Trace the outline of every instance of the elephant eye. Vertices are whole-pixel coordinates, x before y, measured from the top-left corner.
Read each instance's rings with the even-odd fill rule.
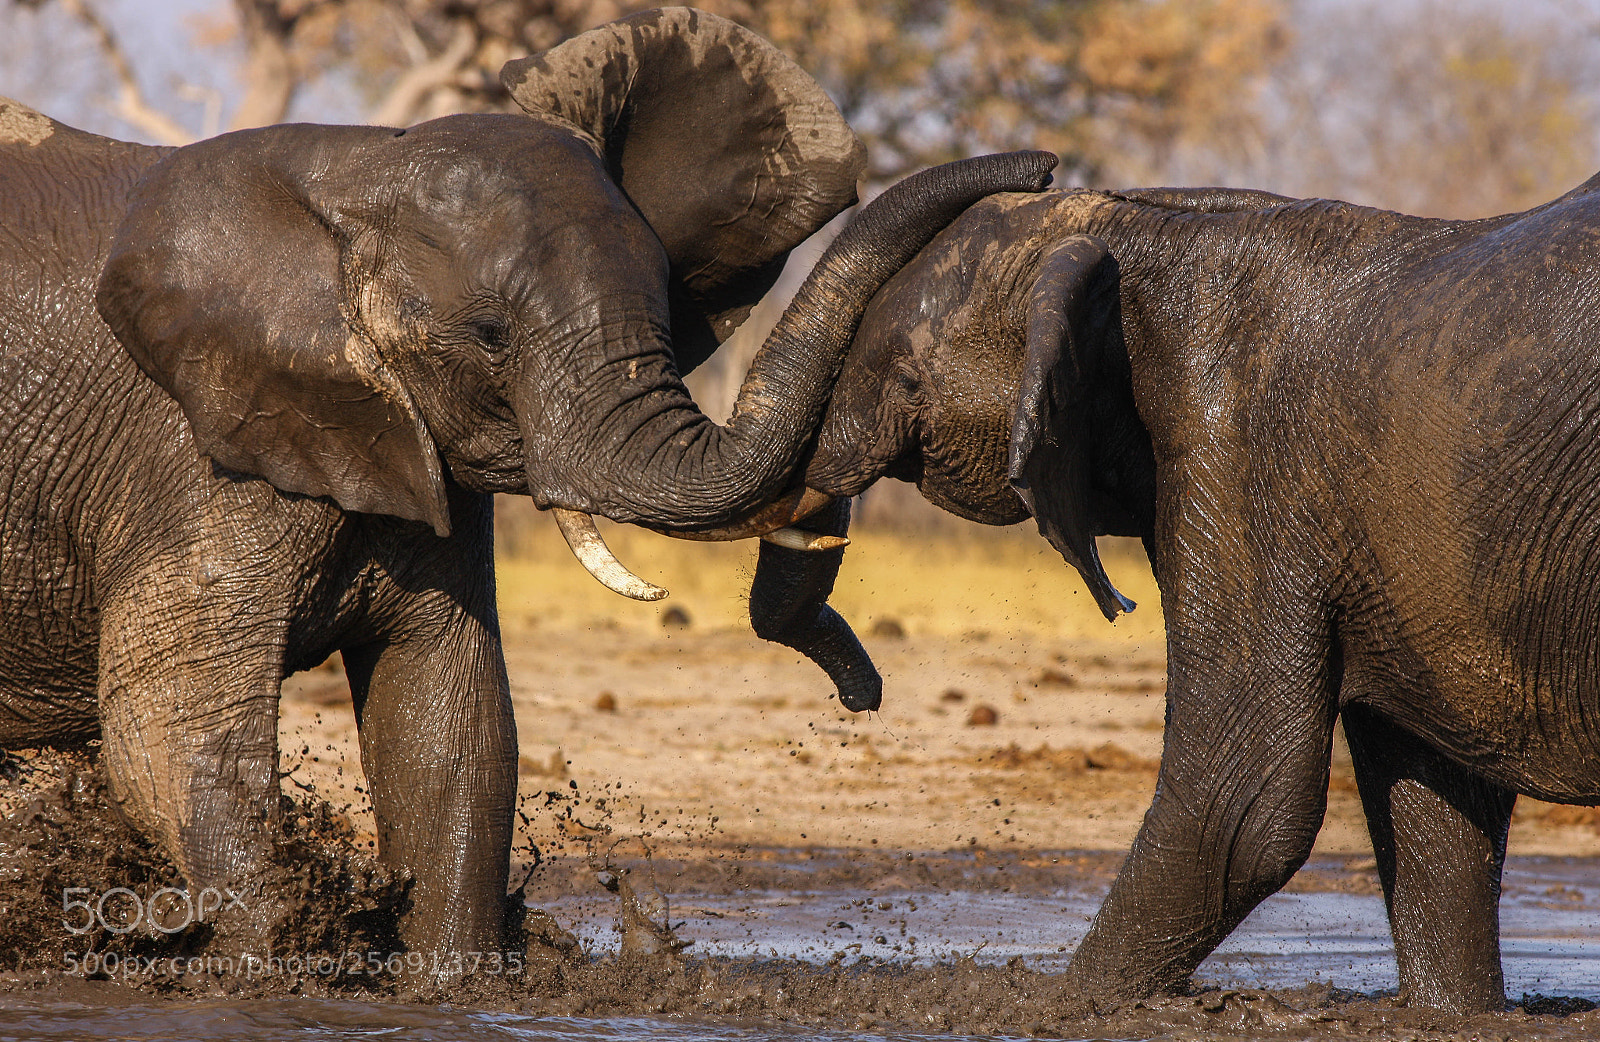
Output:
[[[485,317],[476,320],[470,324],[470,333],[480,343],[492,357],[498,360],[504,355],[509,343],[509,328],[503,320],[497,317]]]
[[[891,365],[891,373],[901,395],[908,399],[915,399],[919,394],[921,387],[921,375],[915,363],[909,359],[902,357],[896,357]]]

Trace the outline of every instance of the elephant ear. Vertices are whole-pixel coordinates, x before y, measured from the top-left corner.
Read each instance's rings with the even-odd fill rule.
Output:
[[[865,151],[829,97],[812,78],[766,40],[724,18],[681,6],[648,11],[585,32],[542,54],[506,64],[500,77],[516,102],[530,114],[568,121],[597,142],[614,178],[655,231],[671,261],[674,346],[680,370],[688,372],[734,331],[780,274],[788,252],[856,200],[856,181],[865,164]]]
[[[377,281],[360,259],[333,206],[317,204],[317,172],[330,164],[319,152],[327,143],[295,127],[278,127],[227,135],[178,150],[153,167],[135,188],[98,284],[97,308],[116,336],[144,371],[179,402],[200,451],[227,469],[264,478],[283,491],[330,497],[347,510],[388,514],[425,522],[446,536],[450,525],[438,452],[408,392],[384,365],[365,330],[353,287],[369,298]]]
[[[1116,279],[1116,265],[1103,241],[1079,234],[1057,244],[1045,255],[1026,303],[1026,354],[1018,405],[1013,421],[1009,462],[1009,481],[1037,521],[1041,534],[1077,569],[1108,621],[1136,606],[1112,586],[1097,555],[1091,499],[1091,450],[1087,400],[1097,368],[1096,341],[1087,328],[1091,302],[1097,283],[1104,278]]]

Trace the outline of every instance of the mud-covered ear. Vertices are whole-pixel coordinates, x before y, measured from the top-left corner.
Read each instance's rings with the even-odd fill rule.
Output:
[[[528,113],[566,120],[597,141],[613,176],[657,233],[670,259],[673,277],[673,341],[681,371],[707,357],[736,328],[779,275],[788,252],[856,200],[856,181],[865,164],[865,151],[829,97],[814,80],[768,41],[724,18],[680,6],[648,11],[585,32],[542,54],[506,64],[500,77],[513,97]]]
[[[142,369],[179,402],[200,451],[225,468],[264,478],[283,491],[333,498],[347,510],[388,514],[429,523],[442,536],[451,530],[440,461],[411,396],[384,364],[368,336],[350,289],[369,294],[373,274],[357,259],[334,208],[318,201],[318,172],[328,169],[327,141],[297,127],[277,127],[228,135],[178,150],[154,166],[135,188],[97,289],[99,313]]]
[[[1136,606],[1112,586],[1097,555],[1090,491],[1092,454],[1087,402],[1096,374],[1095,339],[1086,329],[1091,300],[1100,279],[1117,279],[1116,264],[1103,241],[1079,234],[1054,245],[1043,259],[1026,303],[1026,354],[1018,405],[1013,421],[1009,462],[1009,481],[1037,521],[1041,533],[1082,576],[1096,602],[1109,621]]]

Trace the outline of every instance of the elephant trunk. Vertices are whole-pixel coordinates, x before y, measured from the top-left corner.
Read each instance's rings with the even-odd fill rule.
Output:
[[[1023,152],[961,161],[934,168],[900,182],[864,209],[822,257],[758,352],[736,400],[720,454],[707,461],[713,467],[757,470],[759,482],[750,492],[755,502],[764,503],[788,483],[800,455],[815,432],[862,315],[876,291],[941,230],[974,202],[1002,190],[1037,191],[1047,183],[1056,158],[1049,153]]]
[[[612,385],[623,387],[604,423],[615,434],[603,456],[586,468],[588,488],[565,504],[557,498],[547,505],[572,508],[654,528],[732,538],[753,534],[743,522],[784,494],[794,480],[797,463],[813,436],[861,316],[876,290],[948,223],[975,201],[1001,191],[1038,191],[1047,183],[1056,157],[1044,152],[1021,152],[963,160],[916,174],[883,193],[830,245],[756,355],[726,427],[716,425],[698,409],[669,364],[652,365],[651,358],[671,359],[670,352],[653,352],[640,345],[618,345],[611,353]]]
[[[765,541],[760,550],[755,577],[748,600],[752,626],[758,637],[796,649],[824,669],[837,687],[839,700],[845,708],[855,712],[879,709],[882,697],[882,678],[847,622],[828,604],[843,557],[843,547],[822,552],[794,550]],[[845,537],[850,517],[850,502],[841,498],[798,524],[797,528],[837,538]]]

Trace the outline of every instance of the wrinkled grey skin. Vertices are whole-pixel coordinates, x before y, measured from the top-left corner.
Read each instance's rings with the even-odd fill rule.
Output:
[[[530,115],[448,117],[410,129],[288,126],[241,132],[172,151],[95,138],[0,100],[0,750],[99,739],[110,791],[127,817],[168,851],[191,886],[249,883],[267,871],[279,812],[276,726],[280,679],[341,650],[350,680],[382,858],[417,878],[402,936],[413,949],[487,952],[500,946],[517,755],[493,593],[491,492],[675,529],[720,524],[752,511],[791,480],[865,300],[945,222],[987,192],[1041,187],[1053,156],[994,157],[921,174],[870,206],[825,255],[755,363],[735,421],[720,429],[696,410],[677,373],[705,356],[773,279],[786,251],[853,199],[861,149],[818,87],[763,42],[723,21],[681,9],[635,16],[508,67],[506,80]]]
[[[882,677],[846,620],[828,603],[845,550],[798,551],[763,541],[758,549],[757,582],[753,582],[748,605],[753,631],[760,637],[787,646],[807,656],[830,676],[842,707],[854,712],[876,710],[881,706],[883,689]],[[825,535],[845,536],[850,522],[850,500],[837,498],[829,507],[797,523],[795,527]]]
[[[1502,1006],[1497,905],[1507,829],[1516,792],[1562,803],[1600,804],[1600,588],[1595,581],[1600,531],[1600,280],[1600,199],[1593,182],[1531,212],[1478,221],[1426,220],[1339,203],[1216,189],[998,196],[974,206],[880,291],[863,319],[806,474],[811,488],[850,496],[884,475],[915,481],[932,502],[974,521],[1007,525],[1029,516],[1080,572],[1109,618],[1122,606],[1093,556],[1095,534],[1141,536],[1160,586],[1168,630],[1168,717],[1158,790],[1129,857],[1070,968],[1065,991],[1080,1008],[1135,999],[1179,985],[1256,904],[1282,886],[1308,856],[1324,814],[1333,726],[1343,718],[1391,917],[1402,986],[1412,1002],[1465,1012]],[[787,576],[757,574],[757,589]]]

